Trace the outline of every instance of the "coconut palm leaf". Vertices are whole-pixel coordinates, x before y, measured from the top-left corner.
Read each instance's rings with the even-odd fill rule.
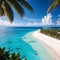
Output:
[[[5,51],[5,48],[0,48],[0,60],[5,60],[9,58],[9,51]]]
[[[10,60],[22,60],[21,56],[20,58],[20,53],[15,54],[14,52],[9,59]]]
[[[8,16],[10,22],[14,21],[13,20],[13,12],[10,6],[7,2],[3,2],[2,5],[2,7],[6,16]]]
[[[27,60],[27,58],[21,58],[21,57],[20,53],[14,53],[10,54],[9,52],[11,51],[6,51],[5,48],[0,48],[0,60]]]
[[[53,1],[52,6],[51,4],[47,11],[48,14],[51,10],[52,10],[56,8],[56,7],[60,5],[60,0],[54,0],[54,3]]]
[[[14,52],[11,57],[13,60],[17,59],[16,58],[16,54]]]
[[[22,18],[24,14],[24,11],[22,7],[21,8],[21,4],[20,6],[19,3],[15,0],[10,1],[12,0],[9,1],[10,3],[16,10],[19,14],[19,16],[20,14]]]
[[[30,4],[27,4],[29,3],[25,0],[18,0],[19,3],[20,1],[21,5],[22,5],[28,9],[32,12],[34,12],[33,9]]]
[[[11,8],[13,6],[15,9],[19,14],[22,17],[24,16],[24,9],[23,9],[23,6],[29,9],[31,12],[33,12],[33,8],[26,2],[26,0],[0,0],[0,16],[6,15],[9,18],[10,22],[13,22],[13,18],[14,18],[13,12]],[[22,6],[22,5],[24,5]]]
[[[4,15],[4,11],[0,6],[0,16],[3,16]]]
[[[20,53],[17,53],[16,58],[16,60],[20,60],[21,59],[22,60],[20,56]]]

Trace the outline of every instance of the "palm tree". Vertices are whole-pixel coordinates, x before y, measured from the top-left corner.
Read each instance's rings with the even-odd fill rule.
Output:
[[[60,4],[60,0],[54,0],[54,2],[52,3],[48,9],[47,13],[48,13],[52,10],[59,6]]]
[[[9,59],[9,54],[10,56],[9,51],[5,51],[5,48],[0,48],[0,60],[4,60]]]
[[[31,8],[30,4],[27,4],[29,3],[25,0],[0,0],[0,16],[7,16],[8,17],[10,22],[13,22],[14,14],[12,8],[13,6],[15,9],[22,18],[24,15],[24,11],[23,7],[25,7],[31,11],[32,12],[34,12],[32,6]]]
[[[10,54],[10,51],[6,51],[5,48],[0,48],[0,60],[27,60],[27,58],[21,58],[21,57],[20,53],[16,53]]]

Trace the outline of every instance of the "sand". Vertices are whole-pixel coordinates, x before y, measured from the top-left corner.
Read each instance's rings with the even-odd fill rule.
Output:
[[[60,40],[54,38],[41,33],[40,34],[40,30],[36,30],[38,31],[34,31],[32,34],[32,36],[45,45],[50,51],[51,53],[52,51],[52,53],[56,59],[56,60],[60,60]]]

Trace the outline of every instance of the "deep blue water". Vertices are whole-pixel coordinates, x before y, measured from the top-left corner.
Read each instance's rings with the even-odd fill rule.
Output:
[[[34,46],[36,46],[36,44],[34,45],[33,43],[31,47],[31,45],[30,45],[21,38],[26,35],[28,33],[32,32],[36,30],[41,29],[41,27],[0,27],[0,47],[5,47],[7,49],[5,50],[10,50],[10,53],[17,52],[15,53],[20,52],[22,54],[22,58],[27,57],[28,59],[29,60],[38,60],[36,59],[41,60],[42,60],[41,57],[37,56],[36,57],[33,53],[35,52],[32,46]],[[27,41],[30,40],[34,40],[35,42],[35,39],[30,36],[30,37],[27,35],[29,38],[30,39],[26,38]],[[41,44],[40,43],[41,47],[44,47],[40,50],[42,51],[46,51],[44,49],[46,48]],[[45,60],[49,60],[45,57],[43,57],[47,59]],[[60,29],[59,27],[58,29]],[[31,42],[32,41],[30,41],[30,42]],[[39,47],[38,46],[38,48],[39,48]],[[35,47],[35,49],[36,49],[36,48]],[[41,52],[40,51],[40,53],[41,53]],[[29,55],[29,56],[28,57],[28,55]],[[43,60],[44,60],[44,59],[43,58]]]

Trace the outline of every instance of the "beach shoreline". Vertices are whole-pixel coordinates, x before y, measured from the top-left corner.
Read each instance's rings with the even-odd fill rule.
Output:
[[[32,36],[38,40],[42,43],[49,49],[56,59],[56,60],[60,60],[60,41],[56,39],[51,37],[44,34],[40,33],[40,30],[36,30],[38,31],[34,31],[32,34]]]

